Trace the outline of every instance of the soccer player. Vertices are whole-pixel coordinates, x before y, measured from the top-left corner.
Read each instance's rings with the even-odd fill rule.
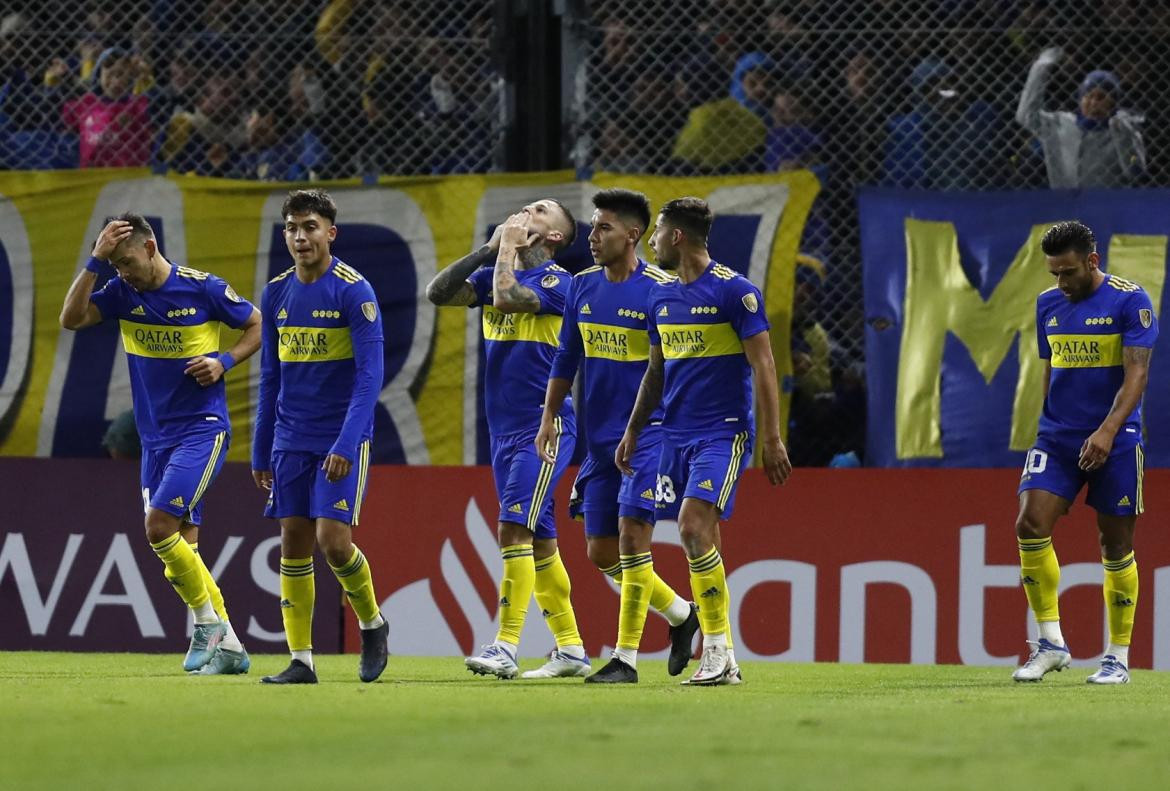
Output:
[[[1103,590],[1110,638],[1099,669],[1086,679],[1093,684],[1128,684],[1128,654],[1138,594],[1138,572],[1132,544],[1137,519],[1143,510],[1143,459],[1141,405],[1158,328],[1150,298],[1139,285],[1100,270],[1093,231],[1078,221],[1057,223],[1045,233],[1040,243],[1056,285],[1037,296],[1036,324],[1040,357],[1045,360],[1044,405],[1035,446],[1028,452],[1019,488],[1020,509],[1016,524],[1023,587],[1040,632],[1029,659],[1012,674],[1015,681],[1039,682],[1047,672],[1070,666],[1070,653],[1061,633],[1058,605],[1060,569],[1051,538],[1056,520],[1067,512],[1080,490],[1088,485],[1086,503],[1096,511],[1104,574]]]
[[[171,263],[160,252],[153,230],[143,215],[127,212],[108,223],[99,234],[85,268],[77,275],[66,296],[60,316],[61,327],[74,331],[111,319],[118,319],[129,368],[135,421],[142,445],[140,484],[144,503],[146,537],[165,567],[165,575],[194,615],[193,638],[182,665],[187,671],[205,675],[247,673],[251,660],[230,624],[220,589],[197,551],[197,528],[201,524],[202,498],[221,469],[231,437],[223,375],[235,365],[251,356],[260,345],[260,313],[217,276]],[[220,331],[224,325],[244,331],[235,345],[227,352],[220,352]],[[93,292],[98,276],[112,269],[117,273],[97,293]]]
[[[738,480],[752,454],[753,434],[761,436],[763,466],[772,485],[785,482],[792,469],[780,435],[778,385],[761,294],[751,282],[729,268],[710,259],[706,242],[714,217],[706,201],[686,196],[663,204],[650,243],[661,266],[678,274],[678,280],[651,287],[647,312],[649,324],[649,361],[630,419],[615,454],[616,465],[628,476],[635,473],[639,436],[661,402],[664,412],[658,503],[667,503],[680,492],[683,496],[678,521],[682,543],[689,560],[691,586],[704,638],[700,667],[684,684],[703,685],[738,684],[742,679],[730,642],[728,590],[720,546],[719,519],[731,517]],[[752,425],[752,376],[759,393],[760,412],[755,432]]]
[[[284,238],[295,265],[272,279],[261,296],[261,311],[267,310],[262,330],[261,373],[253,450],[253,475],[257,486],[270,492],[264,515],[279,520],[281,529],[281,611],[292,662],[283,672],[261,679],[268,684],[317,683],[312,654],[312,618],[315,596],[313,553],[319,546],[359,621],[361,639],[360,678],[364,683],[378,679],[387,664],[388,623],[380,613],[369,564],[352,539],[366,489],[375,408],[383,378],[383,336],[381,315],[373,288],[361,274],[332,255],[329,247],[337,235],[337,206],[325,190],[293,190],[283,204]]]
[[[545,387],[556,350],[570,274],[551,260],[557,252],[573,244],[577,224],[568,209],[556,200],[542,199],[528,205],[498,226],[487,244],[441,271],[427,287],[427,296],[435,305],[482,306],[482,326],[485,348],[485,402],[496,491],[499,501],[498,538],[504,565],[498,608],[499,627],[496,640],[465,661],[471,672],[509,679],[518,675],[516,656],[529,602],[534,594],[557,645],[543,667],[523,673],[523,678],[583,677],[592,669],[580,636],[570,598],[571,582],[559,553],[551,494],[573,455],[576,429],[571,403],[566,399],[555,417],[548,462],[539,457],[533,444],[541,420]]]
[[[585,679],[587,683],[637,683],[636,658],[649,605],[661,612],[670,623],[671,649],[668,671],[672,676],[681,673],[691,657],[692,641],[699,624],[694,606],[681,598],[654,571],[651,551],[662,421],[661,409],[655,410],[641,438],[632,476],[623,476],[614,463],[614,453],[634,403],[649,354],[646,307],[650,287],[674,281],[674,277],[638,259],[635,247],[650,223],[650,204],[644,194],[624,189],[608,189],[594,195],[589,246],[596,265],[574,276],[568,290],[563,325],[545,396],[544,411],[535,446],[547,463],[553,462],[545,449],[554,441],[556,417],[584,357],[583,392],[589,411],[588,453],[574,485],[575,497],[569,508],[574,518],[583,518],[588,554],[596,566],[622,586],[616,649],[608,665]],[[673,519],[675,510],[661,515]]]

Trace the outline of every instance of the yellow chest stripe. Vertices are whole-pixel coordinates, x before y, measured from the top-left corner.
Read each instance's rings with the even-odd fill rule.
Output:
[[[578,324],[583,343],[586,357],[614,360],[619,362],[636,361],[646,361],[649,357],[649,338],[647,330],[604,324],[581,322]]]
[[[218,352],[221,322],[215,321],[190,326],[144,324],[122,319],[119,323],[124,350],[129,354],[142,357],[166,359],[186,358]]]
[[[658,324],[664,358],[673,359],[735,355],[743,353],[742,341],[728,322],[709,324]]]
[[[1112,367],[1122,365],[1122,334],[1081,335],[1077,334],[1054,334],[1047,337],[1052,352],[1051,361],[1052,368],[1083,368]]]
[[[331,361],[349,359],[353,357],[352,339],[348,327],[325,328],[319,327],[286,327],[278,328],[278,355],[281,362],[308,362]]]
[[[562,316],[553,314],[505,313],[487,304],[483,309],[482,324],[484,339],[494,341],[525,341],[542,343],[557,347],[562,321]]]

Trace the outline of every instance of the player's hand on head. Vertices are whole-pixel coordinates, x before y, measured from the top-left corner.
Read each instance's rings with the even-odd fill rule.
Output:
[[[783,442],[778,438],[766,439],[763,445],[762,454],[765,471],[769,480],[773,485],[785,483],[792,473],[792,466]]]
[[[252,472],[254,481],[257,487],[262,490],[271,491],[272,487],[273,476],[271,470],[253,470]]]
[[[133,231],[132,226],[126,221],[114,220],[107,224],[99,234],[94,244],[91,254],[94,258],[108,260],[113,253],[118,244],[130,237]]]
[[[335,453],[331,453],[326,456],[321,469],[325,471],[326,477],[329,482],[336,482],[343,479],[348,476],[351,468],[351,461]]]
[[[193,377],[201,386],[206,387],[215,383],[223,376],[224,370],[222,363],[216,358],[201,356],[188,361],[184,373]]]

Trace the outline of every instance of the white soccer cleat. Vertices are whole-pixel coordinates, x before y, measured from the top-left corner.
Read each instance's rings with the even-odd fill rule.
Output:
[[[1071,656],[1067,646],[1058,646],[1044,638],[1040,638],[1036,643],[1029,641],[1029,645],[1035,646],[1027,661],[1013,673],[1012,678],[1018,682],[1040,682],[1049,671],[1061,671],[1069,666],[1071,661]]]
[[[1102,659],[1101,668],[1091,675],[1087,677],[1086,682],[1092,684],[1127,684],[1130,680],[1128,668],[1113,655],[1105,655]]]
[[[718,682],[718,685],[738,685],[743,683],[742,672],[737,664],[730,664],[726,673],[722,679]]]
[[[550,655],[548,661],[540,668],[522,673],[521,677],[527,679],[561,678],[570,677],[581,677],[589,675],[591,667],[588,657],[577,658],[564,653],[559,650],[554,650]]]
[[[705,686],[739,683],[738,667],[733,665],[726,646],[722,645],[709,645],[704,648],[699,667],[691,677],[681,684]],[[734,669],[737,674],[736,680],[729,680],[728,676]]]
[[[518,667],[512,657],[501,647],[493,643],[483,646],[478,654],[465,659],[465,664],[469,670],[478,675],[492,675],[502,679],[514,679],[518,672]]]

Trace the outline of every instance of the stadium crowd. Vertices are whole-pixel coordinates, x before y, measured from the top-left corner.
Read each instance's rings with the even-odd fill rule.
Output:
[[[564,132],[563,151],[585,176],[592,170],[682,175],[813,170],[823,185],[802,242],[794,316],[792,454],[797,464],[853,463],[864,447],[863,320],[855,193],[858,185],[950,190],[1140,186],[1170,183],[1160,96],[1167,95],[1169,6],[1148,0],[766,0],[579,0],[568,4],[581,22],[570,29],[584,52],[575,95],[560,98],[577,120]],[[0,5],[0,169],[148,166],[160,172],[266,180],[307,180],[392,175],[497,171],[505,120],[495,46],[510,46],[492,3],[456,0],[86,0],[64,10],[44,0],[24,0]]]

